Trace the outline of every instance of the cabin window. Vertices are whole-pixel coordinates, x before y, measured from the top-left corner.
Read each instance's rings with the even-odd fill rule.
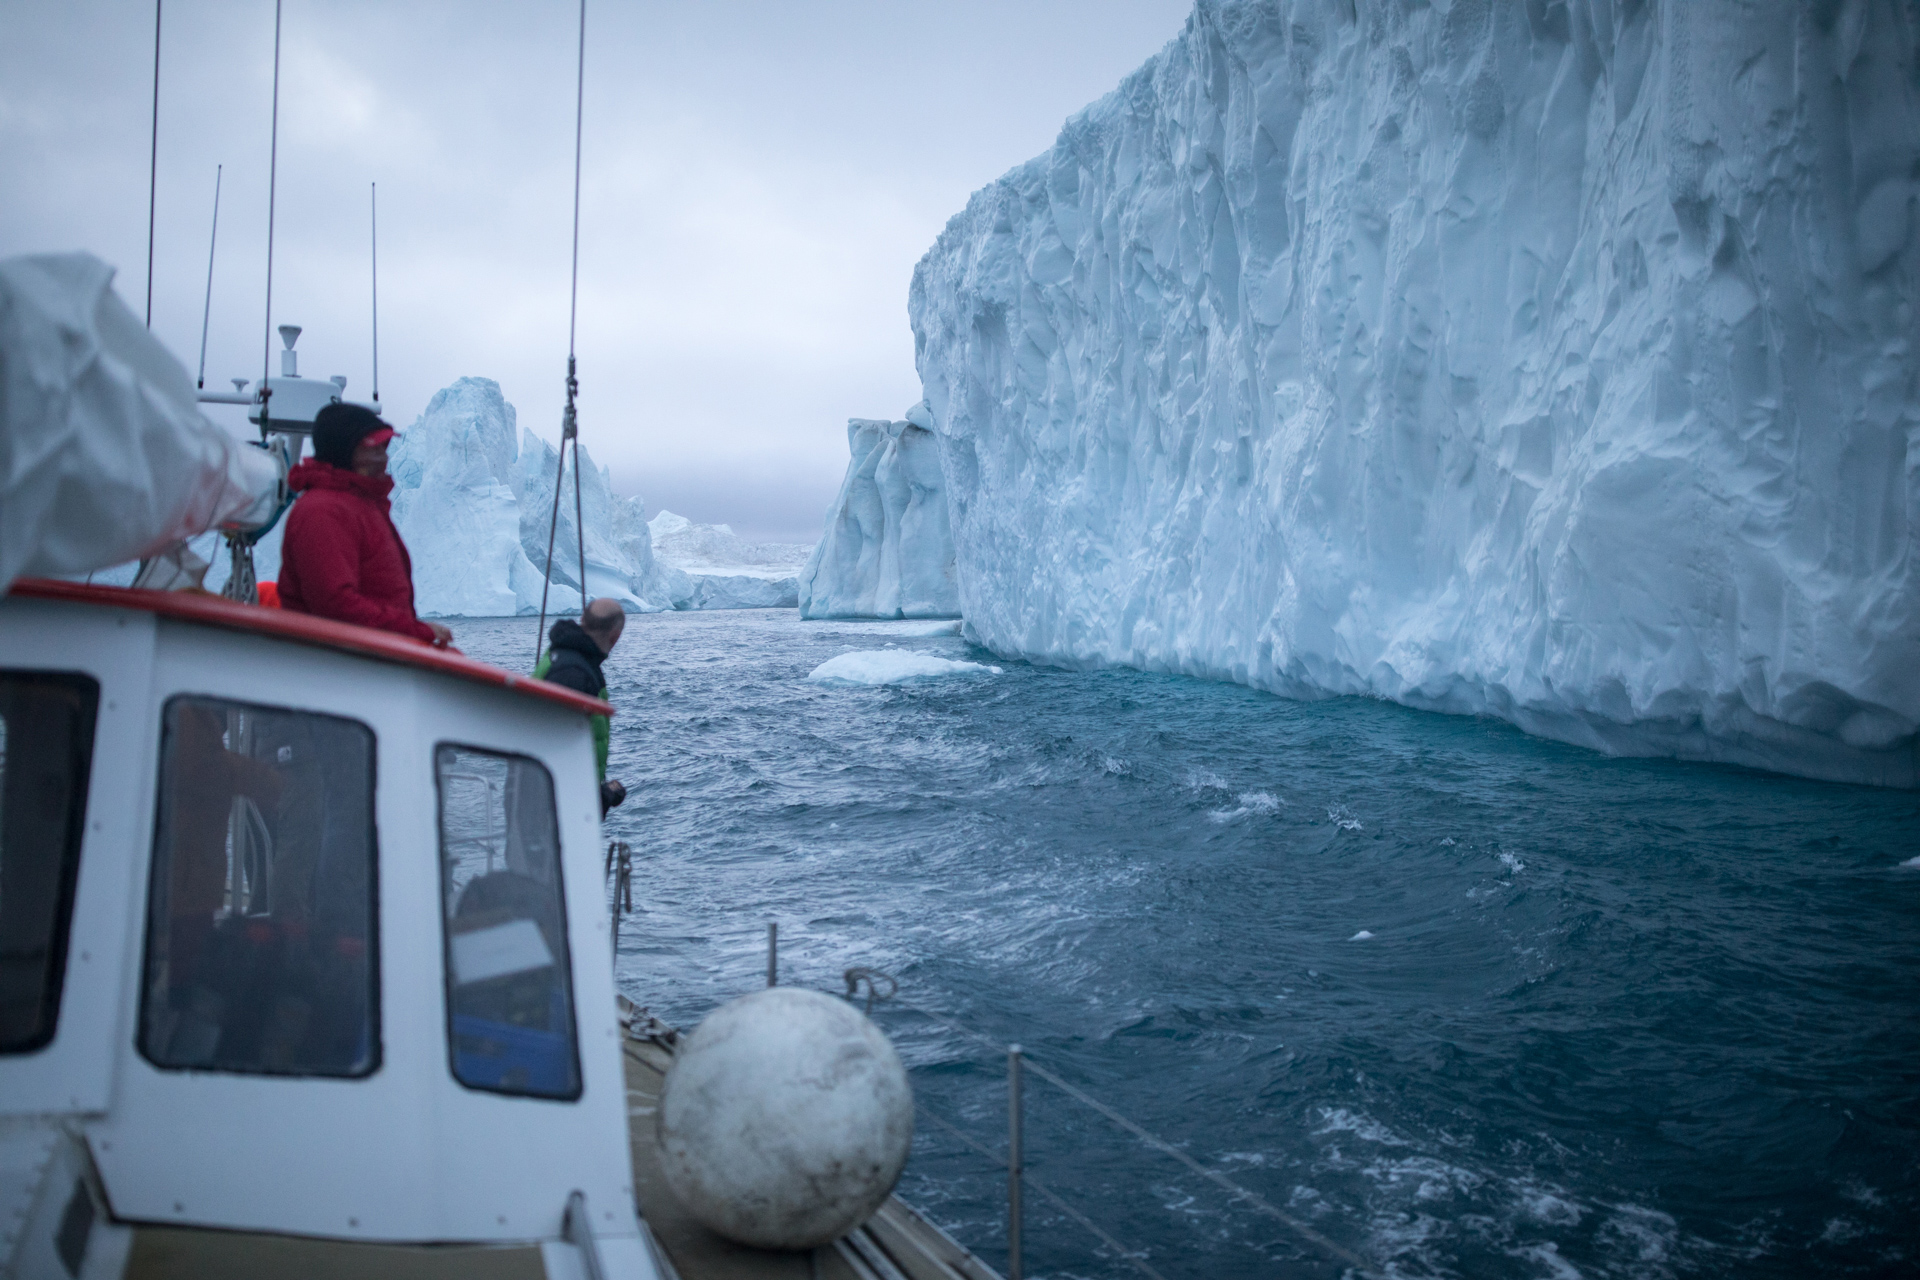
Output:
[[[58,1016],[84,820],[99,691],[97,681],[79,674],[0,671],[0,1053],[25,1053],[42,1048],[53,1039]]]
[[[436,754],[451,1065],[456,1080],[475,1089],[570,1100],[581,1094],[552,776],[540,763],[525,757],[442,743]]]
[[[374,734],[361,723],[334,716],[182,695],[165,704],[139,1043],[143,1055],[160,1067],[310,1076],[365,1076],[379,1065]]]

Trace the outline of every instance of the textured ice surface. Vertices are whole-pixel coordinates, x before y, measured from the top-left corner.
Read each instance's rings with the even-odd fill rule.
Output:
[[[938,441],[931,432],[925,404],[910,409],[907,421],[850,419],[847,427],[850,461],[843,485],[828,513],[824,535],[799,576],[799,606],[803,617],[951,618],[960,612],[954,565],[954,552]]]
[[[754,543],[737,536],[728,524],[701,525],[664,509],[649,521],[654,557],[669,579],[675,608],[712,609],[773,607],[792,608],[797,604],[797,575],[814,548],[805,544]]]
[[[515,443],[515,412],[493,380],[468,377],[436,393],[423,414],[391,446],[389,469],[394,478],[393,517],[412,556],[417,609],[424,616],[500,616],[539,611],[558,463],[558,450],[528,431]],[[618,597],[629,610],[657,611],[671,607],[669,587],[654,561],[642,502],[613,494],[606,470],[593,466],[590,451],[582,449],[581,503],[586,531],[586,574],[589,595]],[[554,546],[549,613],[567,613],[579,609],[579,558],[573,497],[573,470],[568,467]]]
[[[1913,785],[1920,704],[1920,394],[1916,394],[1914,201],[1920,169],[1914,8],[1884,0],[1837,3],[1204,3],[1178,38],[1115,92],[1069,121],[1054,148],[976,194],[917,268],[910,297],[919,369],[944,452],[962,609],[971,635],[999,652],[1063,663],[1116,663],[1230,679],[1290,694],[1369,693],[1423,708],[1498,715],[1534,732],[1611,751],[1739,761],[1816,776]]]
[[[996,666],[948,659],[917,651],[892,649],[851,652],[839,655],[817,666],[807,677],[809,681],[827,684],[880,685],[957,675],[1002,674],[1002,669]]]

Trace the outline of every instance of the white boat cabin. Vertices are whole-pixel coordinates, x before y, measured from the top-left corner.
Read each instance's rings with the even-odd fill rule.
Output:
[[[396,636],[210,597],[21,580],[0,603],[0,1233],[0,1275],[72,1277],[307,1274],[654,1277],[653,1254],[637,1213],[600,847],[600,816],[588,718],[605,704]]]

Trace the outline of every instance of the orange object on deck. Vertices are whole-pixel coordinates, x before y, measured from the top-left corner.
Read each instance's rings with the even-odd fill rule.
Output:
[[[263,581],[256,584],[258,603],[263,606],[277,609],[281,607],[277,581]]]

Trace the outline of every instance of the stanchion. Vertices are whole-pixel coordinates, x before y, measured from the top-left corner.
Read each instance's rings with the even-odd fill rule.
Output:
[[[1022,1047],[1016,1044],[1008,1048],[1009,1121],[1008,1185],[1008,1280],[1023,1280],[1022,1253]]]

